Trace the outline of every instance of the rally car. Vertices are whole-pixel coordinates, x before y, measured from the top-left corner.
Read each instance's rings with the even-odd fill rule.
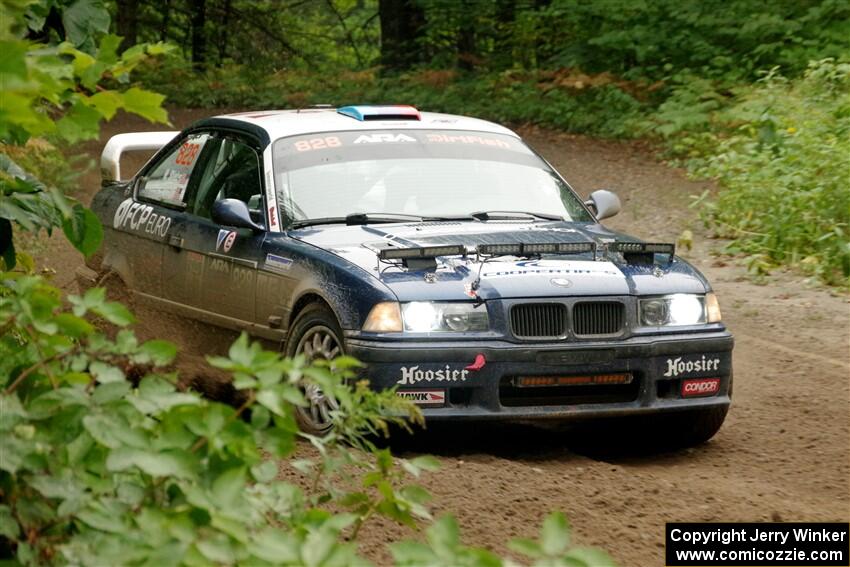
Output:
[[[183,131],[120,134],[109,141],[102,154],[103,187],[91,204],[105,226],[105,248],[96,268],[114,270],[132,291],[168,310],[279,342],[284,353],[331,359],[346,352],[363,361],[373,388],[390,389],[420,405],[427,419],[563,419],[650,415],[659,435],[676,435],[688,444],[701,442],[716,434],[730,406],[733,338],[722,323],[717,299],[703,275],[676,255],[673,244],[643,241],[605,228],[600,221],[617,213],[621,204],[614,193],[602,189],[581,200],[559,173],[511,131],[499,125],[468,117],[421,112],[410,106],[363,106],[229,114],[201,120]],[[315,388],[307,391],[310,406],[298,411],[300,427],[314,434],[330,429],[335,402]],[[121,154],[143,149],[159,151],[132,177],[121,176]]]

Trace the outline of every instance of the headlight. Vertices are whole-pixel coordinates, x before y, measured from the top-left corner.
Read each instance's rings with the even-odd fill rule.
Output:
[[[707,313],[707,322],[712,323],[721,321],[721,313],[719,303],[716,296],[713,292],[708,292],[705,297],[705,301]]]
[[[363,331],[376,332],[401,332],[403,329],[400,309],[398,302],[383,302],[375,305],[370,312],[363,326]]]
[[[476,306],[470,303],[409,302],[401,304],[394,302],[384,302],[375,305],[369,314],[363,326],[363,331],[377,332],[473,332],[489,330],[489,321],[486,307],[482,305]]]
[[[640,322],[642,326],[675,326],[692,325],[710,322],[716,322],[720,320],[720,313],[716,298],[712,292],[705,296],[690,294],[678,294],[655,298],[643,299],[639,300]]]
[[[458,332],[481,331],[489,330],[489,322],[486,308],[483,304],[476,307],[470,303],[445,303],[423,302],[412,302],[402,304],[402,317],[405,331],[414,332]]]

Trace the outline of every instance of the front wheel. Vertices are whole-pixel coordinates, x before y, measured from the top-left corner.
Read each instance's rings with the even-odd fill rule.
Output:
[[[341,329],[332,312],[324,305],[318,303],[306,307],[297,317],[291,328],[286,345],[286,355],[292,357],[303,353],[309,361],[322,359],[331,360],[344,354],[344,346]],[[316,384],[308,384],[302,389],[309,405],[296,407],[295,418],[301,430],[306,433],[318,436],[326,435],[333,427],[332,412],[338,410],[338,402],[331,396],[325,394]]]
[[[730,407],[725,405],[702,409],[685,411],[679,414],[674,414],[664,417],[661,422],[672,439],[673,444],[679,447],[690,447],[702,444],[712,438],[720,430]]]

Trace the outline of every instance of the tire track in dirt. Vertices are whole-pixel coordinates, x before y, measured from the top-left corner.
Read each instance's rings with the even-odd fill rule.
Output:
[[[663,565],[663,534],[666,521],[847,521],[850,517],[850,363],[850,305],[847,298],[810,285],[798,275],[779,272],[763,285],[753,284],[733,261],[711,254],[719,244],[708,240],[688,207],[690,197],[713,187],[710,183],[688,181],[682,172],[659,163],[644,144],[604,141],[528,128],[523,131],[528,141],[562,172],[582,196],[599,187],[615,189],[623,200],[623,213],[606,224],[649,240],[674,241],[686,227],[695,233],[694,249],[682,253],[710,278],[718,294],[726,322],[736,337],[734,399],[727,422],[712,442],[687,451],[640,456],[619,454],[591,447],[575,432],[521,425],[478,424],[436,427],[398,449],[409,455],[426,451],[438,455],[444,468],[422,482],[434,494],[434,513],[454,512],[468,542],[504,553],[509,538],[532,535],[547,512],[558,508],[570,516],[577,543],[604,546],[624,565]],[[185,348],[190,362],[225,348],[234,335],[162,314],[142,312],[139,334],[173,339]],[[381,564],[387,562],[384,543],[414,533],[380,520],[362,530],[361,551]],[[56,283],[69,286],[80,257],[56,237],[48,243],[47,265],[57,270]],[[82,148],[96,158],[108,136],[117,132],[163,129],[122,115],[104,128],[104,139]],[[172,121],[182,127],[210,111],[172,111]],[[96,170],[85,176],[81,198],[86,202],[97,188]]]

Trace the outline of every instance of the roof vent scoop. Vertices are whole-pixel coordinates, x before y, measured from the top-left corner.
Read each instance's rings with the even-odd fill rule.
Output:
[[[415,107],[408,105],[388,105],[384,106],[372,105],[357,105],[355,106],[347,106],[336,109],[338,113],[360,121],[372,121],[395,120],[405,121],[414,120],[418,121],[421,120],[420,112]]]

